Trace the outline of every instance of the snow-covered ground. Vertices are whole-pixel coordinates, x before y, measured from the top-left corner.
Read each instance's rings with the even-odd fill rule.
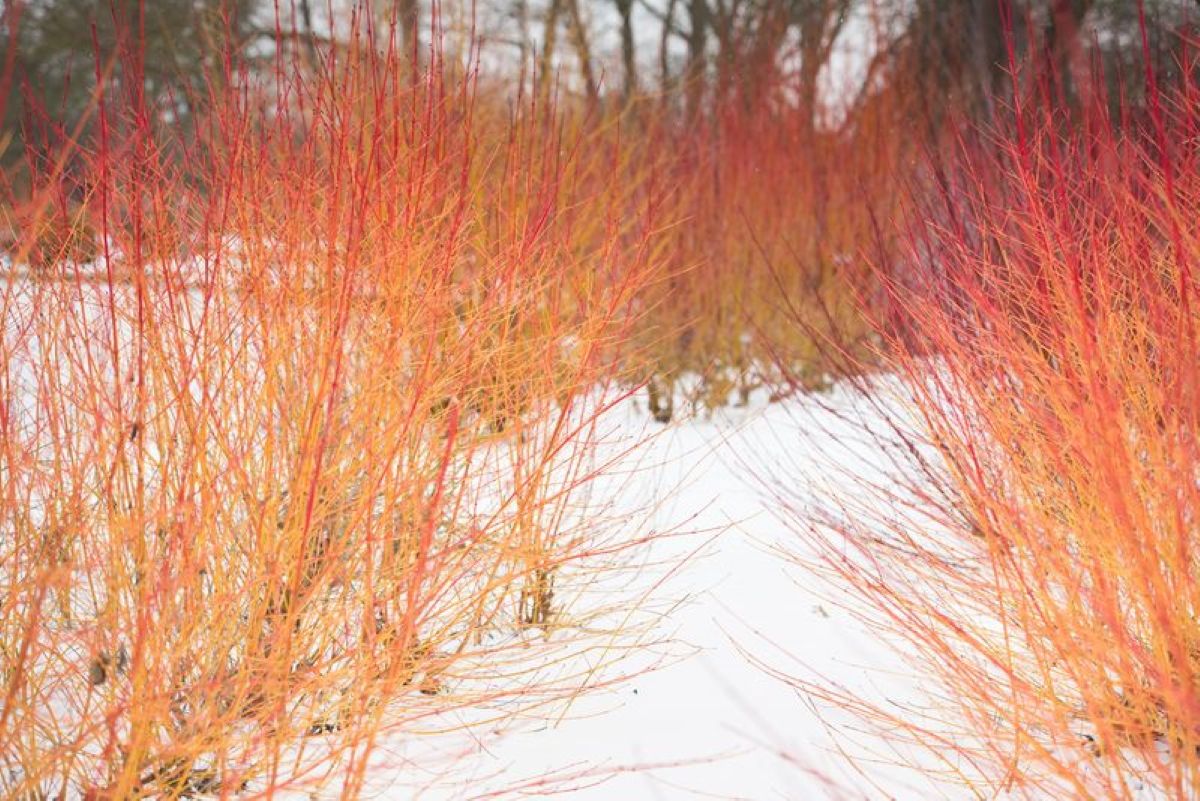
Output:
[[[649,438],[599,492],[612,494],[618,506],[631,511],[653,508],[647,526],[679,533],[656,543],[639,581],[663,616],[657,632],[672,644],[635,653],[621,662],[620,670],[635,676],[606,689],[585,694],[567,709],[550,710],[547,718],[478,739],[436,738],[426,746],[456,757],[447,780],[417,766],[447,763],[417,755],[411,744],[379,755],[392,769],[381,768],[369,783],[375,798],[447,798],[518,797],[556,791],[571,799],[763,799],[870,798],[923,799],[955,795],[888,764],[886,754],[860,776],[837,753],[825,722],[837,716],[765,670],[762,663],[803,678],[822,677],[874,700],[911,698],[918,689],[902,661],[830,597],[831,588],[778,552],[802,547],[771,499],[770,484],[792,491],[801,505],[806,492],[860,492],[850,475],[870,471],[879,457],[868,443],[852,444],[857,428],[841,416],[853,403],[835,394],[728,411],[712,419],[693,419],[658,430],[634,402],[615,412],[610,448]]]

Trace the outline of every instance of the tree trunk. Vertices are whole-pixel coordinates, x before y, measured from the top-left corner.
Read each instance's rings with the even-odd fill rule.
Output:
[[[669,0],[664,16],[663,27],[659,45],[659,55],[660,86],[663,91],[667,91],[670,87],[671,83],[669,56],[669,44],[671,39],[677,0]]]
[[[570,32],[589,100],[596,101],[599,97],[599,88],[594,74],[590,44],[578,0],[566,0],[570,21]]]
[[[395,0],[396,19],[401,38],[401,43],[410,58],[415,72],[420,70],[423,65],[423,54],[420,47],[420,13],[419,0]]]
[[[614,0],[621,22],[622,61],[624,75],[623,94],[625,102],[629,102],[637,93],[637,82],[634,39],[632,19],[633,5],[633,0]]]
[[[520,57],[522,81],[523,82],[529,68],[529,52],[531,39],[530,32],[530,20],[528,0],[516,0],[514,14],[517,23],[519,40],[518,44]]]
[[[559,22],[562,9],[563,0],[551,0],[546,12],[544,23],[544,44],[539,59],[537,80],[539,101],[545,104],[549,98],[551,82],[554,74],[554,59],[557,45]]]
[[[1094,0],[1054,0],[1045,36],[1046,58],[1045,67],[1054,86],[1061,92],[1061,100],[1069,108],[1077,110],[1080,100],[1086,96],[1088,75],[1086,60],[1079,43],[1079,37],[1084,19],[1094,4]]]
[[[707,38],[710,21],[710,13],[706,0],[690,0],[688,4],[689,21],[688,44],[688,66],[685,78],[687,85],[687,109],[689,117],[695,118],[700,112],[704,90],[704,80],[707,64]]]

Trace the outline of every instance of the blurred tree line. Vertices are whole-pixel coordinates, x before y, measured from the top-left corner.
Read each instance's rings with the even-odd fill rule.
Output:
[[[493,61],[534,76],[540,91],[572,89],[594,102],[623,102],[673,89],[682,114],[698,115],[717,98],[741,97],[752,102],[757,92],[788,87],[787,101],[812,111],[812,129],[849,126],[902,76],[917,79],[912,108],[933,129],[951,99],[983,113],[1012,90],[1007,47],[1011,42],[1019,58],[1032,57],[1051,67],[1063,102],[1069,106],[1095,74],[1112,82],[1136,75],[1143,51],[1136,0],[479,0],[444,0],[435,16],[427,0],[375,0],[364,3],[380,30],[400,37],[419,61],[427,45],[431,23],[474,31],[497,56]],[[142,62],[144,94],[165,121],[186,126],[202,81],[220,73],[206,67],[229,51],[251,61],[281,42],[313,50],[338,45],[339,17],[349,16],[353,0],[9,0],[0,16],[0,88],[3,98],[0,159],[8,163],[70,132],[61,126],[79,120],[93,103],[96,68],[113,71],[110,86],[122,86],[121,68],[136,61],[114,57],[123,48]],[[1166,80],[1181,69],[1186,48],[1195,44],[1200,0],[1144,0],[1145,17],[1155,66]],[[832,91],[827,85],[831,68],[855,71],[857,87]],[[118,31],[139,31],[140,46]]]
[[[1015,0],[916,0],[911,19],[899,38],[887,46],[892,71],[919,76],[924,84],[919,94],[923,119],[935,126],[944,110],[960,100],[959,107],[973,111],[976,116],[993,114],[996,102],[1010,102],[1014,92],[1033,94],[1037,81],[1066,112],[1077,111],[1088,85],[1097,80],[1106,82],[1108,95],[1115,103],[1121,94],[1135,105],[1144,90],[1145,58],[1150,57],[1159,80],[1165,85],[1176,81],[1196,46],[1200,8],[1198,0],[1146,0],[1139,6],[1138,0],[1043,0],[1034,3]],[[1014,79],[1010,67],[1009,45],[1018,64],[1025,66],[1024,75]],[[1145,22],[1146,48],[1143,43],[1141,19]]]
[[[213,60],[219,58],[226,41],[246,41],[253,36],[252,13],[259,0],[154,0],[142,3],[137,0],[9,0],[0,18],[0,87],[3,91],[2,157],[5,164],[37,150],[45,151],[69,135],[85,117],[94,116],[97,72],[107,75],[109,90],[140,91],[165,120],[185,124],[190,119],[196,97],[204,92],[202,81],[213,76]],[[130,86],[125,73],[136,64],[141,76],[141,86]]]

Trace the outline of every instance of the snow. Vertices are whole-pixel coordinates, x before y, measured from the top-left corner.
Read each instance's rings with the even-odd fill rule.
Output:
[[[422,745],[447,759],[434,764],[407,742],[384,754],[371,779],[369,797],[445,799],[528,796],[556,792],[573,799],[637,799],[912,798],[962,797],[962,792],[894,766],[897,757],[885,754],[859,774],[838,754],[826,723],[845,713],[823,708],[773,673],[828,680],[872,700],[914,699],[921,692],[901,658],[846,611],[836,589],[781,554],[802,547],[774,498],[781,489],[803,505],[805,492],[861,492],[857,477],[878,468],[879,456],[853,420],[851,395],[834,394],[729,410],[710,419],[686,420],[658,430],[635,401],[612,413],[617,417],[605,447],[619,450],[646,439],[596,493],[611,497],[636,520],[638,510],[651,509],[642,525],[677,534],[656,542],[639,577],[646,603],[663,612],[656,630],[670,645],[635,650],[618,664],[626,680],[584,694],[569,706],[505,731],[450,737]],[[417,765],[440,764],[428,773]]]
[[[803,548],[792,527],[809,508],[843,495],[862,502],[862,479],[881,478],[881,454],[861,428],[873,412],[857,408],[853,394],[839,390],[773,404],[758,396],[749,405],[660,427],[637,400],[609,412],[594,463],[606,466],[583,506],[597,525],[625,524],[632,540],[649,533],[661,535],[649,548],[636,552],[641,566],[615,571],[605,584],[555,594],[568,601],[565,623],[601,624],[589,607],[636,610],[628,621],[611,611],[609,624],[628,633],[599,650],[574,648],[560,670],[565,682],[589,675],[589,687],[571,702],[524,710],[513,723],[488,723],[507,711],[468,707],[431,715],[422,730],[408,727],[380,743],[367,784],[366,798],[472,799],[560,793],[573,799],[749,799],[845,797],[917,799],[957,796],[932,777],[897,768],[881,742],[858,743],[883,755],[858,774],[841,754],[826,724],[843,713],[822,707],[776,674],[834,681],[838,687],[877,702],[897,703],[918,697],[921,689],[904,662],[846,609],[849,599],[786,556]],[[530,644],[532,651],[554,659],[553,642]],[[20,365],[22,380],[33,380],[32,365]],[[314,795],[337,797],[337,787],[327,787]],[[789,511],[777,502],[781,496],[798,505]],[[83,316],[94,325],[99,311]]]

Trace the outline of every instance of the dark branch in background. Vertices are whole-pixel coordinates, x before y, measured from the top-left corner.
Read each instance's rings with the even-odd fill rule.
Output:
[[[707,46],[711,15],[706,0],[687,0],[689,27],[687,36],[688,54],[687,68],[684,77],[686,83],[687,111],[689,118],[696,118],[701,110],[704,92],[703,82],[707,74]]]
[[[578,64],[584,83],[587,96],[592,102],[599,98],[599,86],[595,76],[590,41],[578,0],[565,0],[566,6],[569,16],[569,32],[576,52]]]
[[[560,17],[564,0],[551,0],[546,10],[544,22],[544,41],[543,48],[539,62],[538,77],[538,86],[539,96],[544,106],[549,94],[552,77],[554,73],[554,61],[557,44]]]
[[[636,68],[635,46],[632,17],[633,7],[633,0],[614,0],[615,5],[620,19],[623,73],[623,98],[627,102],[636,95],[638,87]]]
[[[654,6],[649,0],[637,0],[640,6],[666,28],[665,34],[677,36],[682,39],[686,39],[688,35],[687,31],[675,24],[674,15],[678,0],[669,0],[667,9],[663,11]]]
[[[394,12],[401,36],[401,42],[412,61],[413,65],[419,68],[422,62],[422,50],[420,44],[421,9],[418,0],[395,0]]]
[[[672,79],[670,74],[669,53],[670,38],[673,33],[678,34],[678,30],[674,24],[674,15],[678,0],[669,0],[665,13],[660,17],[663,29],[659,41],[659,59],[660,83],[664,91],[672,86]],[[643,7],[648,7],[646,1],[642,0]]]

